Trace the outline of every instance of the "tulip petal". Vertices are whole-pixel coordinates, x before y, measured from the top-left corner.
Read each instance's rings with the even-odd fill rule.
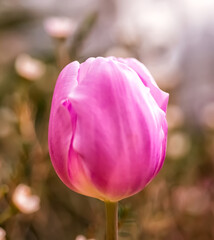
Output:
[[[55,169],[57,173],[61,179],[66,185],[74,190],[76,190],[72,184],[68,175],[68,170],[67,166],[68,162],[68,154],[71,142],[74,132],[76,115],[72,108],[71,104],[67,100],[71,90],[77,85],[77,78],[79,67],[79,62],[73,62],[65,67],[58,78],[55,88],[53,97],[50,117],[49,124],[49,134],[48,138],[49,146],[49,150],[52,162]]]
[[[119,61],[126,64],[134,70],[138,75],[144,84],[144,85],[150,89],[151,93],[151,94],[161,109],[165,112],[166,112],[168,102],[169,94],[161,90],[157,85],[155,81],[150,73],[144,64],[133,58],[124,59],[120,58],[117,60]]]
[[[72,92],[72,89],[78,84],[78,80],[79,62],[73,62],[65,67],[58,78],[54,93],[49,124],[49,149],[52,162],[55,169],[57,173],[60,178],[68,187],[77,192],[89,196],[95,197],[100,199],[104,199],[104,197],[94,186],[86,173],[87,171],[81,161],[79,161],[79,155],[74,151],[72,146],[75,132],[77,115],[76,114],[69,99],[70,92]]]
[[[73,151],[78,154],[78,164],[82,165],[89,181],[109,200],[116,201],[129,196],[139,191],[154,177],[161,166],[164,153],[161,148],[163,142],[165,137],[164,130],[165,113],[159,107],[157,103],[150,94],[153,90],[146,87],[133,69],[128,66],[112,59],[97,58],[95,59],[90,59],[80,66],[78,78],[79,84],[70,91],[69,98],[77,117],[75,133],[72,145]],[[72,169],[70,167],[71,175],[75,175]]]

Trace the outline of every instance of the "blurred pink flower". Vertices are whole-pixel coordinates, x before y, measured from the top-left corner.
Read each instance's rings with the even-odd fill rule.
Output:
[[[0,240],[6,240],[6,233],[4,229],[0,227]]]
[[[175,160],[176,160],[185,156],[188,154],[191,148],[191,140],[189,135],[185,133],[181,132],[174,132],[171,134],[169,134],[168,142],[167,155],[169,157]]]
[[[195,186],[191,187],[181,187],[183,186],[176,188],[173,194],[173,199],[177,210],[186,212],[191,215],[200,215],[206,213],[210,208],[210,197],[206,189],[199,187]]]
[[[78,235],[75,239],[76,240],[87,240],[87,238],[86,237],[82,235]]]
[[[29,214],[33,213],[39,210],[40,206],[40,199],[38,196],[34,195],[32,195],[30,187],[23,184],[19,184],[16,188],[13,194],[12,199],[14,204],[22,213]]]
[[[205,127],[207,127],[209,129],[214,129],[214,102],[212,102],[208,103],[204,108],[202,108],[201,116],[201,120]]]
[[[169,130],[170,130],[181,127],[184,123],[184,114],[181,108],[177,105],[172,105],[172,104],[168,106],[167,113],[167,118],[168,126]]]
[[[69,18],[65,17],[50,17],[46,19],[44,23],[44,27],[46,31],[51,37],[55,38],[64,39],[62,38],[67,38],[76,28],[76,23]]]
[[[168,100],[168,94],[160,90],[146,67],[135,59],[124,59],[111,57],[107,58],[97,57],[99,58],[90,58],[85,62],[81,64],[75,61],[65,67],[58,78],[53,97],[49,126],[49,151],[54,168],[61,179],[69,188],[81,194],[97,198],[106,201],[117,201],[132,195],[142,190],[155,176],[162,166],[165,156],[167,132],[166,111]]]
[[[15,67],[16,71],[20,76],[25,78],[25,79],[33,81],[38,79],[42,77],[45,73],[46,68],[44,63],[38,60],[33,58],[27,54],[20,54],[16,59],[15,63]]]
[[[77,236],[76,236],[75,240],[96,240],[94,238],[92,239],[93,238],[88,239],[83,235],[79,235]]]

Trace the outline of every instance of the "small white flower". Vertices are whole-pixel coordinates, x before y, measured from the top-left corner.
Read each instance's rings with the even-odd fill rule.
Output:
[[[44,27],[46,31],[51,37],[56,38],[62,38],[60,39],[66,38],[75,30],[76,26],[76,24],[70,19],[66,17],[49,17],[51,18],[47,18],[44,22]]]
[[[29,214],[33,213],[39,210],[40,208],[40,199],[38,196],[34,195],[32,195],[30,187],[23,184],[21,184],[17,186],[13,194],[12,199],[12,200],[14,204],[22,213]]]
[[[6,240],[6,231],[2,228],[0,226],[0,240]]]
[[[45,71],[45,64],[38,60],[33,58],[30,56],[26,54],[20,54],[16,59],[15,64],[15,68],[17,73],[21,76],[29,80],[33,80],[32,81],[36,80],[40,78],[44,75]]]
[[[78,235],[75,240],[87,240],[87,238],[86,237],[82,235]]]

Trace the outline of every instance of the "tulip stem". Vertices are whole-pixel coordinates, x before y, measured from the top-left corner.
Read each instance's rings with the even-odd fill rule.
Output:
[[[118,240],[118,203],[116,202],[105,202],[106,212],[106,240]]]

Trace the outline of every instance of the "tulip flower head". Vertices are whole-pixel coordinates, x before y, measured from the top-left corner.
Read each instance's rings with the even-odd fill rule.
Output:
[[[59,75],[55,88],[52,103],[49,125],[49,148],[51,160],[58,175],[64,183],[72,190],[84,195],[94,197],[104,201],[115,202],[139,192],[154,178],[161,168],[165,157],[167,133],[166,111],[168,100],[168,94],[160,90],[146,67],[135,59],[124,59],[111,57],[105,58],[100,57],[96,58],[90,58],[83,63],[73,62],[66,66]]]

